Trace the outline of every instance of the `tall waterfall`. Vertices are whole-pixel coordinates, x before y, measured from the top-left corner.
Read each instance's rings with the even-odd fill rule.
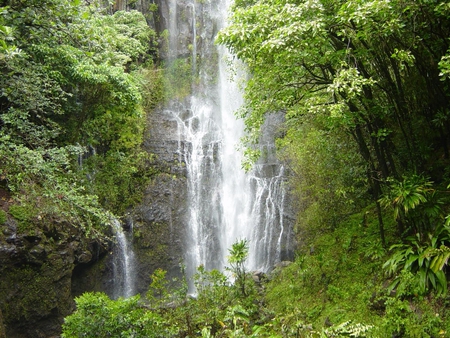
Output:
[[[186,168],[188,205],[185,261],[188,275],[192,275],[201,264],[206,268],[223,270],[227,264],[228,250],[236,240],[247,239],[250,247],[247,265],[248,270],[268,271],[289,248],[289,226],[285,225],[284,208],[285,195],[284,186],[284,167],[273,157],[273,145],[267,144],[268,154],[266,160],[256,164],[252,172],[246,173],[241,169],[242,155],[237,149],[244,130],[243,122],[235,117],[235,113],[242,103],[242,96],[237,84],[240,78],[231,78],[228,61],[232,59],[225,49],[214,44],[215,35],[226,23],[229,1],[223,0],[198,1],[190,0],[180,1],[168,0],[170,15],[168,19],[169,39],[168,63],[182,57],[186,58],[183,51],[189,50],[193,79],[191,95],[183,100],[174,100],[164,109],[164,114],[178,125],[178,156],[180,164]],[[183,48],[183,43],[191,45],[189,49]]]

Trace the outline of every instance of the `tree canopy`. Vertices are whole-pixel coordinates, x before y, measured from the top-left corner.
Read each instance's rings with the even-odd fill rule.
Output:
[[[443,293],[447,292],[446,269],[450,241],[448,185],[450,181],[449,160],[450,131],[449,110],[450,7],[447,1],[369,0],[261,0],[257,1],[236,1],[229,19],[230,24],[220,32],[217,41],[226,46],[247,66],[250,78],[245,88],[245,104],[239,113],[245,120],[250,137],[246,141],[249,146],[258,140],[259,131],[266,114],[275,111],[285,112],[286,122],[284,136],[279,142],[280,148],[290,160],[299,193],[304,202],[300,223],[313,237],[323,229],[331,229],[348,215],[362,208],[370,199],[377,209],[380,246],[396,244],[391,248],[393,255],[384,266],[400,285],[407,280],[398,274],[404,270],[413,274],[421,294],[432,288]]]
[[[155,34],[148,26],[142,14],[136,11],[115,13],[110,15],[94,4],[88,5],[81,1],[57,0],[46,1],[44,7],[41,1],[29,0],[25,1],[6,1],[0,9],[0,140],[0,182],[14,194],[17,201],[35,210],[33,217],[61,217],[71,223],[90,228],[93,223],[105,223],[110,216],[106,210],[117,212],[126,201],[114,201],[119,196],[111,191],[106,194],[104,190],[112,183],[129,185],[144,156],[138,154],[142,139],[144,115],[141,105],[140,81],[137,71],[144,62],[151,63],[155,52]],[[115,175],[114,170],[121,172],[121,176]],[[117,177],[116,182],[111,182],[111,177]]]
[[[365,1],[270,1],[239,1],[235,3],[229,26],[220,32],[218,42],[225,45],[248,66],[251,77],[246,87],[246,105],[241,113],[246,120],[248,130],[257,133],[266,113],[273,111],[286,111],[288,140],[294,142],[303,136],[295,133],[307,123],[327,133],[345,133],[354,144],[366,167],[367,180],[374,200],[378,201],[391,179],[401,180],[403,176],[418,174],[437,183],[448,182],[449,135],[449,107],[448,74],[450,9],[446,1],[389,1],[385,0]]]

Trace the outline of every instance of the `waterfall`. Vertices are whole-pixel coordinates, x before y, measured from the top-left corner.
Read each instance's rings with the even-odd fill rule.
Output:
[[[237,150],[241,139],[244,135],[244,123],[233,115],[242,103],[242,96],[237,84],[241,79],[236,71],[234,80],[229,72],[230,56],[224,48],[214,44],[215,35],[226,23],[229,1],[214,0],[201,2],[190,0],[179,2],[169,0],[169,46],[174,49],[168,53],[170,62],[175,57],[186,58],[185,51],[191,52],[189,58],[192,63],[193,79],[191,95],[184,99],[171,101],[164,110],[164,115],[177,124],[179,166],[185,166],[187,178],[188,213],[186,222],[188,227],[185,240],[185,262],[188,276],[194,274],[198,266],[202,265],[207,269],[218,269],[223,271],[227,264],[228,250],[236,240],[247,239],[250,247],[247,269],[252,270],[267,271],[283,258],[283,254],[289,250],[290,225],[285,223],[284,206],[285,200],[284,177],[285,169],[273,156],[273,145],[264,145],[268,150],[264,159],[257,163],[252,171],[247,173],[241,168],[242,154]],[[189,41],[181,42],[182,37],[187,37],[186,30],[191,34]]]
[[[135,294],[135,287],[134,254],[131,248],[132,228],[131,224],[129,234],[125,233],[121,223],[117,220],[113,220],[112,225],[112,229],[114,233],[115,241],[113,248],[113,275],[114,279],[113,298],[123,297],[127,298]]]
[[[112,286],[112,297],[116,299],[120,297],[125,297],[127,298],[135,294],[135,279],[136,275],[135,271],[135,260],[134,253],[131,247],[133,227],[132,221],[130,217],[127,227],[129,231],[125,232],[121,223],[116,219],[112,219],[111,226],[114,236],[112,262],[113,271]],[[80,170],[82,169],[84,159],[95,156],[97,151],[95,147],[89,145],[85,152],[79,154],[77,159]],[[87,177],[90,181],[96,172],[87,172]]]

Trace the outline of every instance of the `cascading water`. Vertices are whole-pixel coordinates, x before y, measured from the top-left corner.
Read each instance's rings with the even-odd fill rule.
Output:
[[[134,253],[131,246],[133,236],[132,233],[133,228],[131,218],[128,227],[129,231],[125,232],[121,224],[117,219],[113,219],[111,225],[114,236],[112,263],[113,267],[112,296],[115,299],[122,297],[127,298],[135,294],[135,279],[136,275],[135,271],[135,260]],[[93,146],[89,146],[86,152],[78,154],[78,164],[80,168],[82,168],[84,159],[96,154],[96,150]],[[91,180],[93,173],[88,173],[87,176]]]
[[[126,233],[118,220],[113,220],[112,224],[112,228],[116,240],[113,247],[113,275],[114,279],[113,298],[123,297],[127,298],[135,294],[135,273],[134,269],[135,265],[134,258],[134,254],[131,248],[131,242],[129,237],[132,237],[132,226],[130,226],[129,234]]]
[[[202,3],[193,0],[180,3],[170,0],[169,45],[175,51],[169,51],[169,60],[180,54],[177,50],[180,40],[178,24],[185,24],[186,20],[191,24],[190,32],[194,34],[189,43],[194,44],[190,49],[193,74],[192,95],[182,102],[172,103],[163,112],[178,125],[179,162],[186,166],[188,198],[188,228],[185,245],[186,249],[185,260],[188,277],[192,275],[201,264],[206,268],[223,270],[227,263],[228,250],[236,240],[248,239],[250,247],[247,269],[267,271],[277,262],[281,260],[283,253],[289,250],[290,227],[285,224],[284,206],[285,192],[283,187],[284,175],[284,167],[274,160],[257,163],[252,173],[245,173],[241,168],[242,158],[236,147],[244,133],[243,122],[235,118],[234,113],[240,106],[242,99],[236,81],[231,81],[227,69],[226,60],[228,56],[225,49],[215,45],[214,40],[217,30],[224,26],[229,4],[228,0],[213,0]],[[185,6],[184,15],[190,14],[189,18],[177,16],[181,5]]]

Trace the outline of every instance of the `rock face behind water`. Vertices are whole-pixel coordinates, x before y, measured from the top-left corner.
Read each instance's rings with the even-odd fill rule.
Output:
[[[166,270],[169,277],[181,277],[180,265],[183,261],[184,244],[183,239],[186,235],[187,223],[187,197],[186,166],[180,154],[180,150],[191,145],[179,139],[176,120],[162,108],[158,108],[148,116],[148,123],[150,127],[144,141],[144,149],[154,155],[153,169],[159,172],[154,177],[151,183],[146,189],[143,200],[132,212],[134,239],[134,249],[137,262],[137,292],[146,292],[150,283],[150,273],[159,268]],[[182,103],[173,103],[177,106]]]
[[[189,99],[190,83],[187,92],[183,92],[184,96],[179,93],[149,114],[147,123],[148,129],[144,142],[144,149],[155,157],[151,167],[158,172],[146,190],[143,202],[129,213],[133,221],[134,242],[133,246],[137,263],[136,288],[138,292],[146,291],[151,281],[150,276],[153,271],[159,268],[166,270],[169,278],[182,276],[181,264],[183,264],[188,227],[187,174],[186,166],[182,154],[193,146],[179,134],[179,122],[171,112],[185,112],[181,118],[186,121],[191,117]],[[195,50],[200,50],[203,44],[212,44],[216,31],[208,17],[211,5],[218,1],[206,2],[187,0],[156,0],[157,10],[149,21],[159,33],[165,30],[171,31],[169,38],[160,40],[160,58],[170,63],[182,62],[189,65],[190,69],[195,69],[194,63],[214,60],[213,55],[196,55]],[[145,8],[149,8],[144,1],[136,1],[136,9],[143,10],[145,16]],[[212,72],[203,76],[213,77],[217,75]],[[193,77],[200,75],[192,73]]]

